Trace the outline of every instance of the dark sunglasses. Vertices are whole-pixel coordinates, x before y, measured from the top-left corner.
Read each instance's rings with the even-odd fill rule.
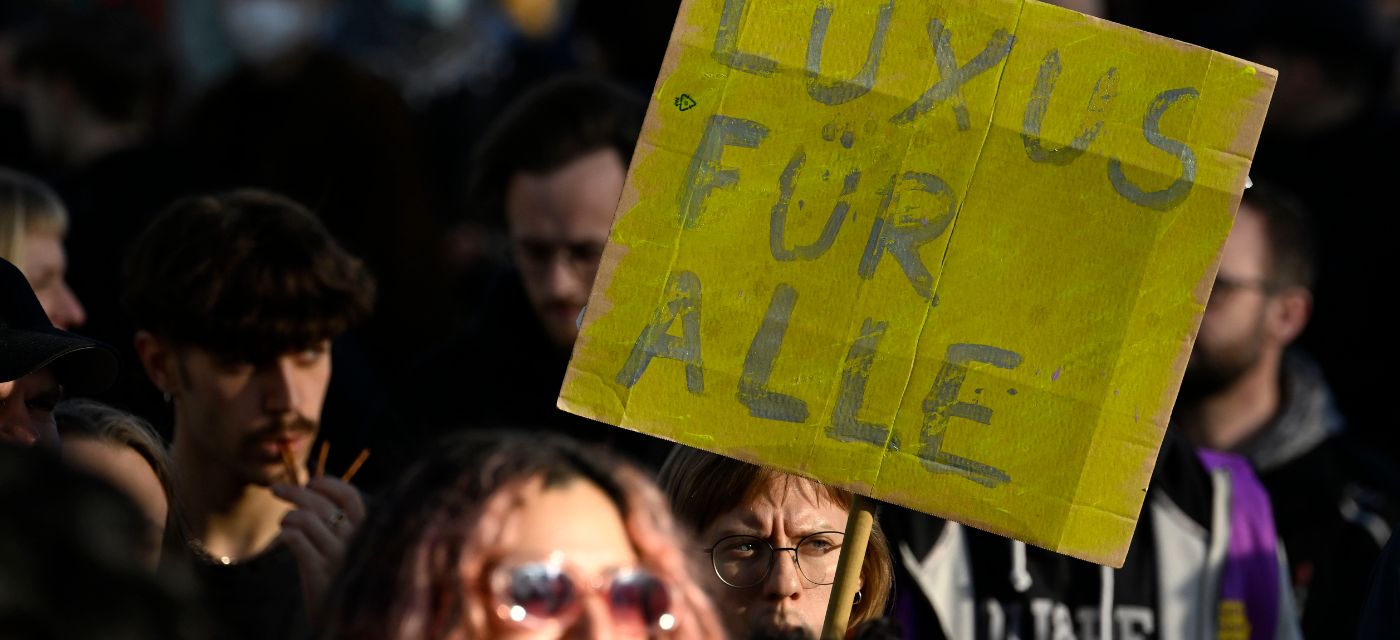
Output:
[[[564,565],[548,562],[534,562],[498,567],[492,572],[491,583],[495,612],[504,623],[532,629],[549,626],[565,628],[575,623],[583,611],[581,589],[586,587],[604,597],[608,604],[613,628],[630,635],[645,635],[673,630],[677,621],[671,610],[671,594],[665,583],[645,570],[630,569],[613,572],[599,579],[585,582],[576,579]]]

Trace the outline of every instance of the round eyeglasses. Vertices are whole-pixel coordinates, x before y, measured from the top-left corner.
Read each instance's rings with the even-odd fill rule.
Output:
[[[778,552],[790,552],[799,574],[815,585],[828,585],[834,582],[835,571],[844,537],[842,532],[824,531],[810,534],[800,539],[794,547],[775,547],[764,538],[747,535],[735,535],[722,538],[705,551],[710,554],[715,574],[727,585],[737,588],[749,588],[761,584],[771,573]]]

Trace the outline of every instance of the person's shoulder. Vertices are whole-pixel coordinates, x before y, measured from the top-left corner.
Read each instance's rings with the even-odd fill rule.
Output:
[[[1394,523],[1400,520],[1400,466],[1387,454],[1348,433],[1342,433],[1326,442],[1325,449],[1333,459],[1333,468],[1336,469],[1342,483],[1343,499],[1355,502],[1359,509],[1376,515],[1388,523]],[[1344,502],[1343,510],[1348,506]]]

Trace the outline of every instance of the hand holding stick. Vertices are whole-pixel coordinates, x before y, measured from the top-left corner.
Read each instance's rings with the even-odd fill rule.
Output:
[[[351,535],[365,517],[365,508],[359,491],[349,483],[368,458],[369,450],[363,449],[341,479],[323,477],[330,444],[324,440],[319,449],[315,476],[305,487],[299,486],[297,466],[287,443],[282,443],[282,455],[291,479],[290,483],[274,485],[273,493],[297,506],[283,518],[279,540],[289,548],[297,560],[305,600],[308,604],[318,602],[340,562]],[[309,609],[308,613],[314,619],[318,612]]]

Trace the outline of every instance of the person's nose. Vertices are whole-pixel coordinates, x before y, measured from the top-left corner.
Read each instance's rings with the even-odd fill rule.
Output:
[[[260,381],[263,397],[263,409],[267,414],[280,416],[291,412],[298,404],[297,390],[293,373],[294,364],[287,358],[283,357],[264,367],[259,373]]]
[[[589,283],[584,281],[583,277],[574,266],[567,254],[559,255],[563,252],[559,252],[550,259],[546,272],[547,290],[551,298],[557,300],[579,300],[586,296]]]
[[[798,597],[802,590],[801,576],[798,568],[796,551],[791,549],[782,549],[774,551],[773,565],[763,584],[764,597],[770,600],[780,600]]]
[[[55,326],[64,329],[80,327],[85,324],[86,318],[85,309],[75,294],[66,282],[60,284],[58,309],[51,320]]]
[[[606,595],[599,593],[591,593],[584,596],[578,618],[570,627],[565,637],[572,640],[613,640],[619,637],[615,630],[608,604]]]

